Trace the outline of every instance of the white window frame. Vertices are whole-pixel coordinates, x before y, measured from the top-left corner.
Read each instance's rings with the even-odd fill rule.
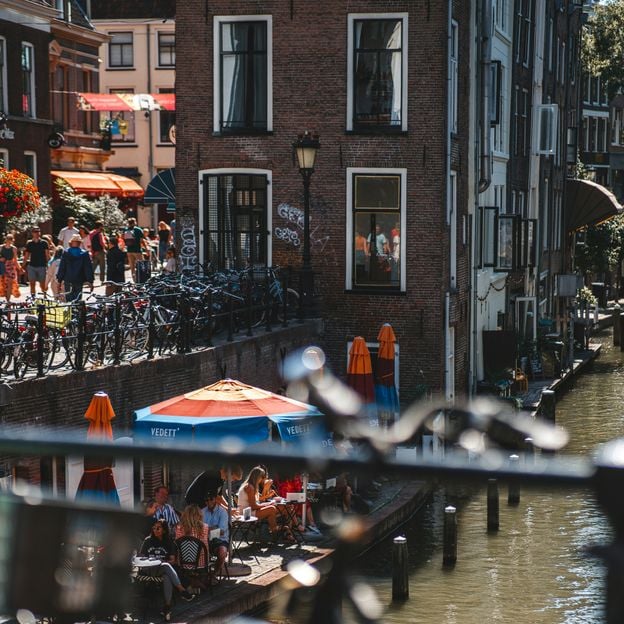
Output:
[[[175,31],[156,31],[156,43],[157,65],[158,68],[169,69],[175,69],[175,60],[173,64],[161,64],[161,36],[172,36],[174,40],[173,42],[174,58],[176,54],[176,40]]]
[[[107,33],[111,38],[107,45],[108,49],[107,62],[108,69],[116,70],[129,70],[134,69],[136,65],[135,60],[135,33],[130,30],[120,30],[118,31],[111,31]],[[121,65],[113,65],[111,62],[111,51],[112,37],[116,35],[121,35],[124,34],[131,34],[131,40],[130,44],[120,44],[123,45],[131,45],[132,55],[132,63],[129,65],[119,64]],[[121,60],[123,60],[123,53],[121,56]]]
[[[354,21],[359,20],[385,20],[398,19],[402,20],[402,39],[401,43],[402,55],[401,61],[402,65],[402,73],[401,124],[401,131],[408,131],[408,41],[409,37],[408,22],[408,13],[356,13],[348,14],[347,47],[347,91],[346,114],[346,131],[353,131],[354,95],[353,91],[354,49]]]
[[[37,182],[38,175],[38,171],[37,154],[36,152],[30,150],[26,150],[25,152],[24,150],[24,157],[30,156],[33,160],[33,173],[32,177],[35,182]]]
[[[350,291],[356,290],[353,283],[353,239],[354,235],[353,212],[353,183],[354,175],[360,174],[377,175],[399,175],[401,180],[400,231],[400,269],[399,292],[406,292],[406,270],[407,230],[406,226],[407,196],[407,168],[368,168],[354,167],[346,169],[346,230],[345,253],[346,264],[345,277],[345,290]],[[380,288],[380,296],[388,293],[388,288]]]
[[[213,97],[213,131],[221,134],[221,92],[220,31],[222,23],[235,22],[241,22],[262,21],[266,22],[267,36],[267,123],[266,132],[273,132],[273,34],[272,30],[273,22],[272,15],[258,15],[214,16],[213,25],[213,72],[214,76]]]
[[[496,29],[507,36],[509,35],[509,9],[508,0],[496,0],[494,15],[494,21]]]
[[[0,159],[1,159],[3,163],[1,166],[6,169],[10,169],[9,154],[9,150],[5,148],[0,148]]]
[[[557,142],[558,114],[559,110],[557,104],[541,104],[535,107],[535,147],[537,155],[551,156],[557,154]],[[542,148],[540,147],[542,143],[541,128],[541,118],[543,114],[551,114],[550,127],[550,135],[547,139],[547,144]]]
[[[261,175],[266,176],[267,183],[266,194],[266,205],[267,251],[267,266],[272,266],[272,243],[273,235],[272,218],[273,214],[272,191],[273,186],[272,181],[272,170],[251,168],[216,168],[214,169],[204,169],[198,171],[199,215],[198,223],[199,243],[199,254],[198,258],[204,258],[204,233],[205,225],[204,221],[205,209],[204,201],[205,197],[203,190],[203,178],[207,175]]]
[[[457,278],[458,274],[457,269],[457,211],[458,207],[457,202],[457,172],[453,169],[450,173],[450,212],[449,216],[450,257],[449,266],[450,288],[457,288]]]
[[[32,63],[30,74],[31,105],[31,109],[28,115],[24,115],[25,118],[36,119],[37,115],[36,106],[36,82],[35,78],[36,72],[35,47],[32,43],[22,40],[20,50],[20,83],[22,78],[21,74],[22,70],[21,65],[21,57],[23,46],[30,48]],[[22,109],[22,115],[23,113],[23,107]]]
[[[453,134],[457,132],[458,116],[458,64],[459,56],[458,52],[459,42],[459,28],[457,20],[452,20],[451,25],[451,39],[449,49],[449,104],[450,130]]]
[[[8,90],[7,53],[6,38],[0,36],[0,46],[3,63],[0,67],[0,78],[2,89],[2,97],[0,103],[0,110],[8,115]]]

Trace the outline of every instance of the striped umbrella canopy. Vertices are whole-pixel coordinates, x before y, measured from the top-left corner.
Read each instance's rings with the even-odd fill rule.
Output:
[[[375,395],[380,417],[383,422],[392,422],[399,413],[399,403],[395,380],[395,348],[396,338],[392,326],[388,323],[384,323],[380,329],[377,339],[379,343],[379,347],[376,364],[375,387]]]
[[[84,461],[84,471],[77,489],[76,499],[86,499],[93,501],[105,502],[119,505],[120,503],[112,469],[113,458],[93,458],[85,456]],[[89,427],[87,433],[87,438],[98,438],[112,440],[113,436],[111,421],[116,416],[108,395],[104,392],[95,393],[85,414],[85,418],[89,421]]]
[[[371,359],[370,353],[365,340],[361,335],[354,338],[349,353],[349,358],[347,372],[347,384],[357,392],[361,397],[369,416],[369,424],[377,426],[377,418],[375,402],[375,391]]]

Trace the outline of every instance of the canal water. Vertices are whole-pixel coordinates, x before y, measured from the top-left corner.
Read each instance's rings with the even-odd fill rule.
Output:
[[[608,542],[612,533],[609,525],[588,491],[522,490],[519,507],[508,507],[504,488],[500,493],[500,531],[496,534],[487,534],[485,488],[463,489],[451,486],[445,491],[438,491],[403,530],[408,540],[410,556],[410,600],[399,606],[391,605],[391,541],[381,544],[357,562],[358,574],[375,589],[384,609],[383,622],[407,624],[564,624],[597,624],[604,621],[603,610],[605,571],[600,562],[583,554],[588,545]],[[598,359],[579,376],[558,399],[556,421],[568,430],[571,440],[564,452],[575,455],[589,455],[602,443],[624,434],[624,359],[618,348],[613,349],[611,333],[605,332],[594,338],[604,344]],[[450,503],[458,507],[458,563],[451,570],[442,568],[443,508]],[[302,615],[292,618],[275,620],[293,622],[306,621]]]

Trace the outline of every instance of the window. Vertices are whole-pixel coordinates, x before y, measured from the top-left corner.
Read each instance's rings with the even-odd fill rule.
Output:
[[[364,169],[354,168],[347,170],[347,261],[346,286],[348,290],[360,288],[371,288],[405,290],[405,253],[406,247],[405,233],[406,169]]]
[[[598,124],[597,133],[598,133],[597,140],[597,152],[606,152],[607,118],[602,117],[597,120]]]
[[[495,25],[497,29],[504,33],[508,33],[508,0],[495,0],[494,15]]]
[[[558,106],[555,104],[544,104],[536,106],[537,122],[537,132],[538,136],[537,145],[537,154],[546,155],[552,155],[556,153],[556,134],[558,119]]]
[[[8,149],[2,148],[0,148],[0,167],[2,167],[6,169],[10,169],[9,154]]]
[[[176,62],[175,55],[175,33],[158,33],[158,65],[161,67],[174,67]]]
[[[272,20],[270,16],[244,16],[242,17],[216,17],[214,23],[215,55],[214,132],[243,133],[272,131]]]
[[[24,117],[36,118],[35,101],[35,81],[34,58],[34,49],[31,43],[22,42],[21,51],[22,92],[22,113]]]
[[[37,183],[37,157],[35,152],[30,151],[26,151],[24,154],[24,168],[23,172],[27,175],[31,177]]]
[[[346,125],[348,131],[387,130],[407,131],[407,14],[402,13],[398,14],[389,13],[384,15],[370,14],[349,14],[348,19],[349,28],[348,35],[347,116]]]
[[[213,172],[203,172],[203,209],[200,213],[200,258],[203,263],[210,262],[213,267],[220,269],[234,268],[241,269],[250,265],[259,266],[267,266],[271,259],[270,187],[269,172],[261,173],[255,170],[238,170],[226,172],[217,170]]]
[[[135,143],[135,112],[116,112],[114,117],[105,121],[110,125],[111,137],[113,141],[120,143]],[[133,89],[110,89],[109,93],[133,93]]]
[[[499,83],[498,81],[499,95],[498,100],[499,120],[503,120],[507,119],[508,113],[507,82],[507,68],[501,62],[495,61],[498,68]],[[492,127],[492,143],[494,152],[506,153],[508,149],[508,124],[504,123],[500,123]]]
[[[528,67],[531,56],[531,22],[532,0],[517,0],[516,27],[516,62],[521,63]]]
[[[516,85],[515,93],[516,99],[514,115],[515,132],[514,143],[514,155],[526,156],[528,149],[528,106],[529,108],[528,92],[525,88],[521,89]]]
[[[492,126],[500,124],[501,114],[501,101],[502,95],[501,78],[502,74],[501,63],[500,61],[492,61],[490,65],[491,78],[490,83],[490,96],[489,100],[490,112],[490,123]]]
[[[172,143],[169,134],[171,127],[175,125],[176,113],[173,111],[161,110],[159,113],[159,143]],[[172,88],[160,88],[158,93],[174,93],[176,89]]]
[[[479,267],[491,267],[495,266],[495,224],[498,211],[498,207],[479,207],[480,222],[479,223]]]
[[[0,111],[4,112],[8,114],[7,87],[7,76],[6,53],[6,40],[2,37],[0,37]]]
[[[133,32],[118,32],[116,33],[110,33],[111,39],[109,42],[109,67],[113,68],[118,67],[133,67]]]
[[[451,27],[450,56],[450,79],[449,96],[450,100],[449,104],[450,126],[451,132],[457,133],[458,103],[458,24],[453,20]]]

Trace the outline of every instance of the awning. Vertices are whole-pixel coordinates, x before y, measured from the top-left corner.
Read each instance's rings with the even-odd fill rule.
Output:
[[[575,231],[589,225],[596,225],[618,214],[622,213],[623,209],[613,194],[606,188],[592,181],[576,179],[566,179],[566,208],[565,215],[567,232]]]
[[[59,170],[54,170],[50,172],[53,178],[62,179],[73,188],[75,192],[90,197],[96,197],[104,195],[120,198],[142,198],[144,194],[142,187],[132,179],[110,172],[57,171]]]
[[[77,104],[78,109],[88,111],[126,112],[131,111],[156,111],[160,110],[175,111],[175,94],[171,93],[165,93],[149,94],[141,93],[137,94],[131,93],[119,93],[111,94],[82,92],[77,94],[78,99]]]
[[[155,175],[146,188],[144,200],[145,203],[168,204],[172,202],[175,203],[175,168],[171,168],[162,171]]]

